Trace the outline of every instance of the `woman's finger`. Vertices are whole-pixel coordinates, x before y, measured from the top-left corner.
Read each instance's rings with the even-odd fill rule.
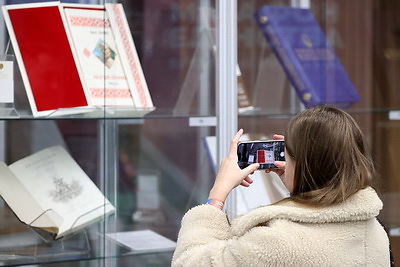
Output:
[[[285,161],[274,161],[274,165],[280,169],[285,169],[286,163]]]
[[[232,139],[231,142],[229,154],[229,156],[234,157],[238,156],[237,155],[237,146],[241,136],[242,136],[243,132],[243,129],[240,129],[235,135]]]
[[[250,186],[250,184],[244,180],[240,183],[241,186],[248,187]]]
[[[253,180],[249,177],[248,176],[239,184],[245,187],[249,187],[253,182]]]
[[[284,136],[283,135],[275,134],[273,136],[274,140],[284,140]]]
[[[253,181],[249,176],[245,178],[244,181],[245,181],[250,184],[254,182]]]
[[[243,171],[247,173],[247,175],[252,174],[259,168],[260,164],[258,163],[254,163],[250,165],[243,169]]]

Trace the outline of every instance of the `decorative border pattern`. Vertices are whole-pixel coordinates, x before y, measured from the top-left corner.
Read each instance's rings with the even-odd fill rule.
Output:
[[[145,107],[149,107],[149,105],[140,75],[136,62],[139,60],[135,58],[135,54],[130,44],[129,39],[127,32],[129,32],[125,27],[124,21],[121,14],[121,8],[116,3],[113,8],[118,28],[122,41],[124,48],[129,64],[130,69],[135,83],[137,86],[137,90],[141,104]]]
[[[96,18],[92,18],[76,16],[71,16],[69,18],[71,25],[75,26],[88,27],[95,27],[108,28],[110,27],[110,23],[109,20]]]
[[[108,89],[100,88],[91,88],[90,91],[92,97],[95,98],[133,98],[129,89],[124,89],[106,88]]]

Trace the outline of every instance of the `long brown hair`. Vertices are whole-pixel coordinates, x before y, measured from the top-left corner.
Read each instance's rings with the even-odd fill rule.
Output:
[[[285,134],[285,145],[287,153],[286,157],[291,157],[294,161],[294,178],[291,199],[301,203],[319,206],[325,206],[342,202],[361,189],[371,185],[375,170],[365,144],[364,137],[361,130],[355,121],[349,114],[342,110],[334,107],[321,106],[308,109],[300,113],[289,122]]]

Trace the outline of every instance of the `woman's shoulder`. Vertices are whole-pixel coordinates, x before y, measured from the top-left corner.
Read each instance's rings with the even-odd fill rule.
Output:
[[[276,204],[257,208],[244,215],[237,218],[232,222],[232,229],[236,234],[241,235],[250,229],[259,225],[265,225],[274,220],[286,220],[298,223],[322,223],[337,222],[335,223],[345,222],[367,220],[377,216],[382,208],[382,202],[372,188],[369,187],[361,190],[342,203],[325,207],[320,207],[310,206],[298,203],[291,200],[286,200]]]

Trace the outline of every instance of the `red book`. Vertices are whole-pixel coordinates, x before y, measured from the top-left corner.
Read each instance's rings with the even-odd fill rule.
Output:
[[[89,106],[87,100],[75,62],[62,19],[59,6],[50,3],[49,6],[38,6],[32,5],[25,8],[13,8],[13,6],[8,6],[4,10],[6,21],[20,68],[21,73],[32,110],[33,116],[47,115],[58,109]]]

